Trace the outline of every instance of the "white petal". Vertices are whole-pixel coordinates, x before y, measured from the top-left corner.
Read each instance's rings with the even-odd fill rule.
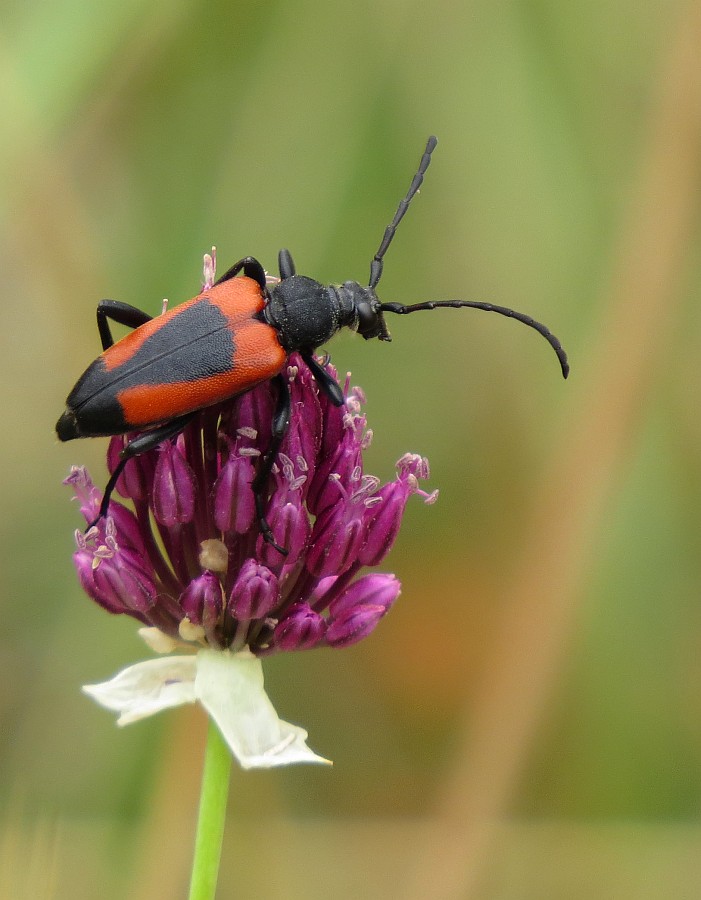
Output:
[[[197,697],[219,727],[232,752],[243,768],[266,768],[297,763],[331,763],[310,750],[306,745],[307,731],[280,719],[265,692],[261,661],[247,650],[234,654],[203,649],[198,654],[197,674],[195,688]]]
[[[125,725],[151,715],[164,709],[196,701],[195,682],[198,658],[194,655],[163,657],[138,663],[123,670],[108,682],[83,686],[82,690],[106,708],[121,713],[116,724]]]
[[[313,752],[306,744],[307,731],[280,719],[265,692],[261,661],[247,650],[233,654],[221,651],[201,650],[195,655],[162,657],[138,663],[123,670],[108,682],[84,686],[82,690],[103,706],[119,713],[118,724],[125,725],[154,714],[164,709],[199,700],[217,725],[233,754],[243,768],[268,768],[297,763],[331,763]]]

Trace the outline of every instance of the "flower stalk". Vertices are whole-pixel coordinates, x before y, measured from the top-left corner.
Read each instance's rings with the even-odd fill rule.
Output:
[[[229,748],[214,722],[210,719],[208,730],[202,781],[189,900],[211,900],[215,897],[224,832],[231,766],[231,756]]]

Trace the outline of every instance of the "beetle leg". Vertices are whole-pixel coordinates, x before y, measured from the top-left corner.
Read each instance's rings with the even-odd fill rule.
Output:
[[[271,528],[265,517],[265,498],[269,481],[275,461],[289,424],[291,412],[291,403],[288,385],[286,380],[281,374],[275,377],[278,387],[278,398],[272,421],[272,438],[270,446],[252,483],[256,509],[260,530],[264,540],[284,556],[288,554],[287,550],[275,542]]]
[[[106,299],[100,301],[97,307],[97,323],[103,349],[106,350],[114,344],[114,339],[111,333],[108,320],[133,328],[139,327],[152,319],[151,315],[129,304],[120,301]]]
[[[264,294],[266,290],[266,280],[265,271],[259,260],[249,256],[238,261],[220,277],[215,281],[215,286],[220,284],[234,277],[242,270],[244,275],[256,281],[259,285]]]
[[[342,389],[338,383],[328,372],[323,366],[318,363],[311,352],[302,352],[300,355],[310,370],[317,383],[326,395],[332,404],[338,407],[344,405],[345,400]]]
[[[283,280],[296,274],[295,266],[289,250],[285,249],[280,249],[278,256],[278,261],[280,274],[280,278]]]
[[[111,496],[116,486],[117,482],[129,460],[143,453],[153,449],[164,441],[179,434],[190,421],[196,413],[189,413],[139,435],[128,442],[120,453],[120,460],[113,472],[105,488],[99,512],[97,518],[88,525],[86,531],[107,515]]]

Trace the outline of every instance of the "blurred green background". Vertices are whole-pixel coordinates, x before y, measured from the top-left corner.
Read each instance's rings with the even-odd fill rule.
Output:
[[[369,640],[347,651],[290,655],[266,663],[268,689],[281,715],[306,726],[312,747],[336,761],[333,768],[234,774],[219,894],[222,898],[688,898],[700,896],[701,682],[699,376],[701,4],[676,0],[405,2],[327,3],[70,0],[29,4],[8,0],[0,23],[1,382],[3,390],[0,697],[2,797],[0,897],[173,898],[186,894],[205,722],[198,710],[172,712],[122,731],[78,690],[145,656],[132,620],[111,618],[81,595],[70,561],[78,515],[61,483],[71,463],[85,464],[103,482],[105,440],[58,446],[52,429],[69,388],[99,347],[93,312],[100,297],[120,298],[157,314],[164,296],[177,303],[199,289],[202,253],[217,244],[221,270],[248,253],[274,271],[278,248],[289,246],[301,271],[323,281],[366,280],[369,262],[431,132],[441,140],[425,183],[387,257],[381,293],[384,300],[483,299],[515,307],[549,324],[570,352],[573,372],[565,384],[543,339],[515,323],[474,311],[444,311],[392,321],[392,345],[341,335],[330,348],[337,366],[365,388],[375,438],[366,467],[386,479],[406,449],[429,456],[438,505],[410,504],[402,534],[386,566],[404,582],[401,601]]]

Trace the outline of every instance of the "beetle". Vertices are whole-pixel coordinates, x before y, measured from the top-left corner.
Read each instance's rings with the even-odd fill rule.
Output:
[[[97,324],[104,352],[85,370],[66,400],[66,408],[55,429],[60,440],[141,432],[126,443],[119,462],[107,483],[96,522],[107,514],[110,497],[128,460],[179,434],[199,410],[241,394],[272,378],[277,384],[277,400],[272,422],[272,440],[252,483],[259,526],[264,539],[284,555],[285,549],[277,545],[265,517],[265,498],[268,482],[290,419],[290,394],[282,373],[290,353],[299,352],[323,392],[336,407],[344,404],[343,390],[313,353],[344,326],[368,339],[391,340],[383,315],[388,312],[402,315],[442,307],[470,307],[494,312],[517,320],[538,331],[555,350],[565,379],[569,371],[567,356],[559,340],[541,323],[511,309],[485,302],[457,300],[431,301],[410,305],[380,301],[375,291],[382,275],[384,258],[399,224],[422,183],[438,140],[431,136],[406,196],[400,203],[371,262],[369,285],[351,281],[329,286],[297,273],[290,251],[282,248],[278,257],[280,282],[269,285],[262,264],[252,256],[243,258],[200,294],[155,318],[135,307],[116,300],[102,300],[97,306]],[[110,328],[109,320],[134,329],[115,344]]]

